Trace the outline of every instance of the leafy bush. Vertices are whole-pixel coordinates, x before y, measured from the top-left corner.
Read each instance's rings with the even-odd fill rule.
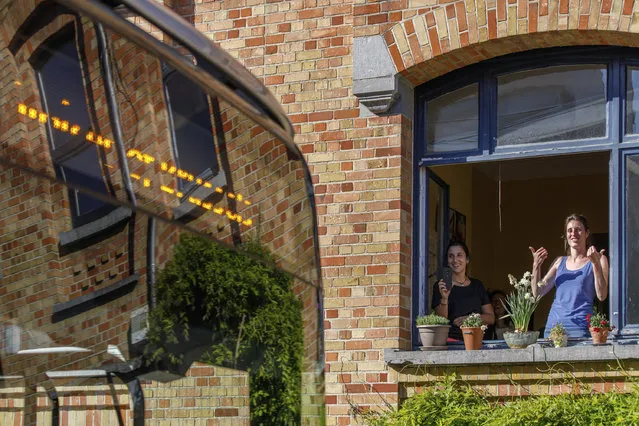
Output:
[[[632,392],[627,394],[614,393],[577,395],[573,394],[565,394],[553,396],[546,395],[524,399],[514,399],[508,402],[498,402],[490,400],[467,385],[459,383],[451,376],[405,401],[400,409],[379,414],[371,413],[364,415],[365,422],[372,426],[436,425],[459,426],[476,426],[553,425],[557,426],[582,425],[639,425],[639,387],[634,387]]]
[[[256,260],[194,235],[183,234],[174,251],[174,257],[157,275],[157,306],[150,312],[146,355],[149,363],[166,363],[178,370],[195,358],[209,363],[249,371],[251,424],[299,424],[301,409],[301,374],[303,349],[303,327],[301,315],[301,305],[292,290],[292,279],[289,275]],[[272,260],[268,251],[257,243],[249,242],[242,247],[244,251],[264,260]]]
[[[429,314],[424,316],[420,316],[416,319],[416,323],[418,326],[425,325],[449,325],[449,319],[438,315],[433,311]]]

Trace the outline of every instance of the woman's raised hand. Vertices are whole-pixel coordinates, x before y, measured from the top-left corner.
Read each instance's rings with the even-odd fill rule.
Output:
[[[445,281],[444,280],[440,280],[438,284],[439,290],[443,301],[447,301],[449,297],[450,294],[450,290],[447,290]]]
[[[540,247],[540,248],[536,250],[531,246],[529,246],[529,248],[533,256],[533,269],[535,269],[541,267],[541,266],[548,256],[548,252],[544,247]]]
[[[594,246],[590,246],[587,251],[587,256],[591,262],[591,263],[595,263],[599,264],[600,260],[604,253],[605,249],[600,250],[602,251],[597,251],[596,247]]]

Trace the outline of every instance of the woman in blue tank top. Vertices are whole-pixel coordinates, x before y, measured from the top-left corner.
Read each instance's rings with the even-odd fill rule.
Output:
[[[602,301],[606,299],[608,291],[608,276],[609,268],[607,259],[603,254],[604,250],[599,251],[593,246],[589,244],[590,231],[586,218],[581,215],[572,214],[565,219],[565,242],[567,255],[556,259],[542,280],[541,267],[548,255],[547,250],[542,247],[536,250],[529,246],[533,256],[533,272],[532,289],[534,297],[539,294],[544,295],[555,286],[557,290],[545,328],[545,337],[548,337],[551,328],[558,323],[562,323],[568,332],[569,337],[588,337],[589,333],[586,316],[593,313],[593,302],[595,297]]]

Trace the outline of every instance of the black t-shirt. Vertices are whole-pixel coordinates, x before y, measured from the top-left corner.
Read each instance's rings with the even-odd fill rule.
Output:
[[[461,329],[453,324],[453,320],[459,317],[468,315],[472,313],[482,313],[481,307],[492,302],[481,281],[470,277],[470,283],[467,287],[453,286],[448,301],[448,317],[451,323],[451,327],[449,331],[449,337],[460,340],[463,340]],[[436,282],[433,289],[432,308],[436,308],[441,303],[441,295],[439,291],[438,282]]]

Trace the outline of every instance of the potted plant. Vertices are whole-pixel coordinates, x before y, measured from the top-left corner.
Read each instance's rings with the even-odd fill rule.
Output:
[[[417,327],[422,345],[421,350],[441,350],[447,348],[447,338],[450,327],[448,318],[443,317],[435,314],[435,312],[431,312],[430,314],[423,316],[419,316],[416,321]]]
[[[566,331],[562,323],[556,323],[551,329],[549,335],[550,339],[553,343],[556,348],[563,347],[567,347],[568,336]]]
[[[477,350],[481,349],[482,345],[483,334],[487,327],[483,322],[479,313],[472,313],[463,320],[461,327],[465,348],[467,350]]]
[[[507,313],[503,318],[511,317],[515,330],[514,332],[504,332],[504,339],[510,348],[517,349],[525,348],[531,344],[536,342],[539,335],[539,331],[528,331],[528,325],[532,315],[539,303],[541,296],[536,297],[532,295],[532,274],[527,270],[519,281],[513,275],[508,274],[510,284],[514,287],[514,291],[507,295],[504,306]]]
[[[611,326],[604,313],[599,312],[595,309],[594,314],[588,314],[586,317],[591,335],[593,344],[606,344],[609,332],[613,330],[615,326]]]

